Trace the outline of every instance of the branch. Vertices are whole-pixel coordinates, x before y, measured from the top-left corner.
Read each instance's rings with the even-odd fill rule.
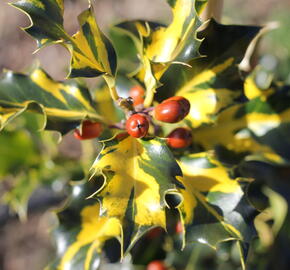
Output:
[[[208,3],[205,9],[201,15],[201,20],[204,21],[205,21],[213,17],[216,21],[220,22],[221,21],[223,6],[224,0],[208,0]]]

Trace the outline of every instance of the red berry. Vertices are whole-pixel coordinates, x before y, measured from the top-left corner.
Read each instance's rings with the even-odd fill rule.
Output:
[[[163,230],[161,227],[157,227],[152,229],[147,233],[146,237],[147,235],[147,238],[151,240],[158,237],[162,234]]]
[[[190,109],[190,102],[185,98],[181,96],[174,96],[170,98],[169,98],[162,102],[162,103],[165,102],[172,100],[179,101],[181,104],[182,102],[182,104],[184,108],[184,112],[185,116],[184,117],[189,113]]]
[[[133,115],[129,117],[126,123],[126,129],[128,133],[132,136],[136,138],[141,138],[147,135],[149,127],[149,122],[147,118],[144,114],[136,113],[138,114],[133,114]]]
[[[102,132],[103,128],[102,129],[102,124],[98,122],[92,122],[88,120],[84,120],[81,126],[81,132],[79,129],[75,129],[74,131],[74,135],[76,139],[83,140],[90,139],[94,138],[99,137]]]
[[[133,99],[133,105],[136,106],[142,104],[143,104],[144,100],[145,91],[141,86],[137,85],[131,88],[129,92],[129,96]]]
[[[151,262],[147,265],[147,270],[167,270],[167,268],[164,263],[163,261],[156,260]]]
[[[154,117],[158,120],[164,122],[170,123],[174,123],[178,122],[183,119],[183,114],[182,107],[178,101],[170,101],[168,102],[162,103],[156,106],[154,110]]]
[[[177,234],[181,234],[183,231],[183,226],[181,221],[177,221],[179,222],[176,224],[175,230]]]
[[[190,130],[185,128],[175,128],[167,137],[167,144],[172,148],[183,148],[187,147],[191,144],[192,140],[192,135]]]
[[[181,121],[189,112],[190,108],[190,104],[187,99],[186,99],[182,97],[173,97],[164,101],[160,104],[155,107],[154,111],[154,115],[157,120],[164,122],[171,123],[175,123]]]

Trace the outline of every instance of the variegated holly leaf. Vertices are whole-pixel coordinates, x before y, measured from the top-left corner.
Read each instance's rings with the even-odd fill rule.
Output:
[[[159,79],[172,63],[183,63],[199,56],[198,50],[201,40],[197,39],[196,34],[197,29],[201,24],[198,17],[198,13],[203,9],[207,1],[183,0],[177,0],[175,1],[167,0],[172,10],[173,17],[172,21],[167,27],[160,24],[138,21],[124,23],[116,26],[126,31],[133,40],[140,55],[141,65],[136,74],[136,78],[144,84],[148,92],[145,101],[145,105],[149,105],[146,100],[151,101],[156,89],[160,86]]]
[[[93,11],[91,6],[89,9],[80,14],[78,18],[81,28],[79,32],[72,36],[71,44],[72,45],[68,47],[72,55],[71,69],[70,73],[70,77],[95,77],[103,74],[107,76],[112,79],[115,75],[116,70],[117,62],[115,51],[111,43],[100,30],[96,22]]]
[[[184,234],[185,242],[197,242],[211,246],[215,248],[218,243],[227,240],[238,240],[246,243],[250,242],[255,233],[253,222],[256,212],[247,201],[242,186],[242,180],[246,181],[248,179],[236,179],[231,177],[230,170],[217,161],[213,154],[204,152],[205,153],[191,154],[180,158],[179,163],[183,173],[183,177],[178,177],[186,189],[179,190],[183,197],[183,200],[178,207],[184,229]]]
[[[268,75],[265,70],[261,69],[263,68],[259,66],[257,66],[253,72],[247,77],[244,83],[244,94],[249,100],[253,99],[257,97],[264,98],[262,97],[267,98],[267,96],[271,95],[276,91],[275,86],[276,85],[272,85],[272,76]],[[260,86],[260,85],[262,81],[263,87]],[[266,85],[266,87],[263,86]]]
[[[178,95],[186,97],[191,102],[191,111],[186,119],[188,124],[193,128],[206,124],[213,123],[217,114],[223,109],[232,104],[242,95],[243,85],[238,68],[238,64],[242,61],[244,55],[250,43],[260,31],[261,27],[248,26],[226,25],[222,25],[216,22],[212,19],[204,31],[198,33],[198,38],[203,39],[200,49],[200,53],[205,56],[186,62],[192,67],[180,66],[171,66],[161,79],[162,86],[158,91],[157,99],[161,100],[169,96]]]
[[[136,48],[139,55],[143,55],[144,51],[144,43],[146,39],[147,38],[152,35],[152,33],[161,27],[165,27],[165,25],[157,22],[153,22],[141,20],[135,20],[131,21],[126,21],[118,24],[114,26],[114,29],[130,37],[132,40]]]
[[[190,58],[192,59],[198,55],[197,48],[199,43],[196,39],[196,31],[200,24],[195,7],[195,0],[177,0],[175,1],[167,0],[172,10],[173,18],[171,23],[166,27],[159,27],[152,31],[149,36],[144,38],[144,55],[154,63],[166,63],[176,61],[184,62]]]
[[[227,154],[233,153],[235,157],[239,153],[239,160],[247,156],[247,160],[252,159],[277,163],[289,163],[290,157],[290,141],[288,136],[290,129],[290,86],[282,86],[280,87],[273,85],[267,90],[259,89],[250,76],[245,83],[246,95],[251,98],[248,102],[230,107],[219,114],[214,125],[210,127],[201,127],[195,131],[195,137],[194,141],[202,146],[206,149],[217,149],[221,158],[230,161],[233,157],[227,157]]]
[[[100,217],[100,204],[94,199],[86,199],[91,193],[93,188],[92,183],[84,182],[74,183],[73,185],[70,199],[69,199],[65,208],[57,213],[58,221],[58,226],[54,229],[53,234],[56,243],[57,257],[56,261],[47,267],[47,269],[68,270],[80,269],[89,270],[95,269],[99,266],[101,249],[105,241],[111,238],[116,238],[121,242],[122,233],[119,221],[115,218]]]
[[[28,15],[32,24],[28,27],[24,28],[26,32],[36,39],[38,48],[66,39],[68,36],[64,29],[63,24],[63,13],[64,11],[63,0],[46,0],[48,1],[40,0],[27,0],[14,3],[12,5]]]
[[[61,44],[69,50],[72,56],[69,77],[95,77],[104,74],[110,86],[114,86],[114,82],[113,78],[116,71],[116,55],[113,46],[100,30],[95,20],[92,6],[80,14],[78,18],[80,26],[80,30],[75,34],[71,36],[63,29],[63,15],[64,9],[63,4],[63,0],[22,0],[12,4],[27,15],[31,21],[31,25],[24,30],[36,39],[39,47],[55,43]]]
[[[167,147],[163,140],[158,138],[150,139],[137,139],[125,134],[104,142],[104,148],[100,153],[92,167],[92,177],[97,177],[97,191],[91,196],[95,196],[100,200],[101,206],[101,216],[118,219],[122,225],[124,230],[124,248],[125,250],[132,244],[146,231],[153,227],[159,226],[166,229],[166,217],[165,208],[167,204],[165,198],[166,194],[171,194],[177,192],[176,186],[182,186],[175,178],[182,175],[181,171],[171,152]]]
[[[38,68],[27,75],[10,71],[5,72],[0,79],[0,130],[11,120],[26,110],[41,113],[45,116],[44,125],[47,129],[57,130],[63,134],[76,127],[82,119],[88,118],[96,120],[100,118],[95,109],[88,89],[73,82],[59,82],[55,81],[46,73],[42,69]]]

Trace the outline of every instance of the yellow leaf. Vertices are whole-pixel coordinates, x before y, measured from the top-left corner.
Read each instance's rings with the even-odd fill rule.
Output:
[[[116,217],[123,224],[132,222],[134,225],[134,232],[138,232],[156,226],[166,228],[166,220],[165,209],[166,205],[165,194],[176,191],[176,176],[181,175],[181,171],[171,153],[162,140],[157,138],[149,140],[140,140],[129,136],[121,137],[117,137],[112,140],[104,142],[104,148],[100,153],[92,167],[95,176],[102,174],[105,178],[101,188],[95,194],[101,201],[101,211],[105,217]]]

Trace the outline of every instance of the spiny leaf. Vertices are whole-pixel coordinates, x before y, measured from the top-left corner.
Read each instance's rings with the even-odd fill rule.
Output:
[[[88,89],[76,84],[75,82],[59,82],[55,81],[41,69],[37,68],[28,75],[6,71],[0,79],[0,130],[11,120],[26,110],[30,110],[36,112],[43,113],[47,120],[44,121],[47,129],[57,130],[64,134],[79,124],[81,120],[85,118],[100,119],[93,106],[93,103]]]
[[[123,28],[133,39],[140,54],[141,61],[141,65],[135,77],[146,85],[146,90],[149,91],[149,101],[154,94],[155,90],[160,86],[159,80],[163,74],[173,62],[187,62],[190,60],[199,56],[198,49],[201,41],[196,38],[196,31],[200,24],[195,7],[197,4],[199,12],[207,1],[182,0],[178,0],[174,1],[167,1],[171,8],[173,15],[173,20],[167,27],[153,23],[138,21],[133,21],[133,26],[127,23],[118,25],[117,27]]]
[[[213,123],[217,113],[228,106],[234,103],[237,98],[242,95],[242,82],[237,65],[241,62],[249,44],[260,31],[260,27],[229,25],[223,25],[219,24],[212,19],[206,29],[198,33],[198,38],[203,39],[200,49],[200,53],[205,56],[186,62],[192,67],[180,66],[171,66],[169,70],[165,73],[161,81],[163,85],[159,90],[160,97],[164,98],[168,95],[180,95],[185,97],[191,102],[191,110],[186,120],[191,127],[195,128],[203,124]]]
[[[195,131],[195,142],[201,145],[206,149],[211,149],[216,148],[220,150],[220,156],[226,159],[225,150],[232,152],[234,154],[241,154],[240,158],[247,156],[247,160],[252,159],[264,160],[276,163],[288,163],[290,159],[289,152],[290,146],[290,142],[288,134],[290,129],[289,116],[290,118],[290,111],[289,107],[290,101],[290,87],[278,87],[274,85],[268,90],[264,90],[265,95],[257,95],[247,102],[243,104],[235,105],[227,109],[220,113],[214,125],[210,127],[201,127]],[[253,81],[246,80],[247,93],[259,93]]]
[[[12,4],[25,13],[31,21],[31,26],[30,26],[24,30],[37,40],[38,46],[39,48],[54,43],[58,43],[66,47],[70,52],[72,56],[69,77],[95,77],[101,75],[106,75],[108,80],[112,81],[116,71],[116,55],[113,47],[109,41],[100,30],[95,20],[92,6],[80,14],[78,18],[81,29],[75,34],[71,36],[63,29],[63,0],[22,0]],[[115,83],[110,82],[111,85]]]
[[[124,229],[124,248],[135,242],[141,234],[152,227],[158,226],[166,228],[166,217],[165,210],[166,204],[165,195],[176,192],[176,185],[181,184],[177,182],[176,177],[181,175],[181,171],[170,151],[162,140],[157,138],[148,140],[140,140],[125,136],[118,136],[111,140],[104,142],[104,148],[100,153],[92,167],[93,172],[93,176],[97,178],[99,188],[94,195],[100,200],[102,216],[117,218],[121,222]]]
[[[116,71],[116,55],[114,49],[109,41],[100,30],[95,20],[93,10],[91,6],[89,9],[80,14],[78,18],[81,30],[75,34],[72,38],[72,46],[68,46],[72,56],[71,68],[70,77],[95,77],[99,75],[105,74],[109,76],[114,76]]]
[[[184,60],[192,59],[198,55],[195,40],[195,32],[200,25],[195,8],[195,1],[191,0],[177,0],[175,1],[167,1],[172,10],[173,15],[173,19],[168,27],[160,27],[151,33],[150,37],[144,40],[144,48],[146,57],[155,63],[165,63],[173,61],[178,61],[185,62]]]
[[[99,217],[100,209],[99,203],[92,199],[86,199],[88,195],[92,192],[92,183],[85,183],[81,182],[73,185],[70,199],[65,208],[57,214],[59,222],[59,224],[53,232],[56,242],[58,259],[54,263],[46,268],[51,270],[55,269],[62,270],[85,269],[84,270],[96,269],[100,262],[100,255],[101,249],[105,241],[111,238],[118,238],[120,242],[122,233],[119,221],[115,218]]]
[[[17,8],[21,11],[26,13],[26,15],[30,17],[31,25],[23,30],[27,31],[26,32],[36,39],[38,48],[69,38],[63,27],[63,0],[27,0],[14,3],[11,5]]]
[[[185,228],[184,233],[186,242],[198,242],[215,247],[221,241],[236,239],[242,241],[249,242],[255,233],[253,222],[256,212],[247,202],[239,180],[230,177],[229,170],[216,160],[212,153],[198,153],[182,157],[179,161],[180,166],[184,176],[178,178],[186,188],[179,190],[183,197],[182,203],[178,206],[181,216],[182,222]]]

